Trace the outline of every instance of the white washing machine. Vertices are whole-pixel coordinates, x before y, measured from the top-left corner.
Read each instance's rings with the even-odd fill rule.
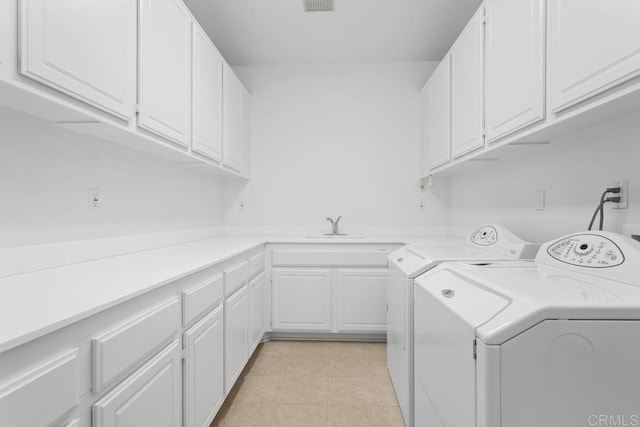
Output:
[[[389,255],[389,268],[390,272],[387,289],[388,312],[387,317],[387,358],[388,368],[406,425],[413,426],[413,315],[413,295],[414,279],[423,273],[444,262],[461,260],[482,262],[497,261],[509,261],[521,259],[533,259],[540,245],[523,241],[504,228],[497,226],[485,226],[477,229],[470,234],[467,239],[445,238],[436,238],[432,243],[406,246]]]
[[[590,232],[569,236],[542,246],[534,263],[507,263],[479,266],[463,263],[444,264],[416,279],[415,294],[415,389],[416,425],[432,427],[572,427],[640,425],[640,243],[621,235],[602,232]]]

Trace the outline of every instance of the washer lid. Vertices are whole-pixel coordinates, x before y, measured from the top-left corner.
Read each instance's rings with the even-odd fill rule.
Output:
[[[489,300],[497,294],[509,302],[501,310],[476,326],[476,336],[486,344],[495,345],[501,344],[545,320],[562,319],[589,320],[640,320],[640,287],[563,269],[531,263],[501,263],[497,269],[493,266],[479,267],[462,263],[450,263],[441,265],[417,279],[416,283],[426,288],[437,288],[442,286],[442,277],[455,276],[462,283],[466,283],[491,296],[485,297]],[[462,306],[451,306],[452,310],[467,311],[472,309]],[[485,299],[477,296],[478,304],[486,304]],[[469,314],[456,314],[463,319]]]
[[[540,245],[524,241],[516,236],[504,227],[494,225],[480,227],[475,230],[465,239],[436,237],[430,242],[406,246],[389,255],[390,264],[401,270],[407,278],[412,279],[442,263],[456,261],[495,261],[525,259],[533,259],[536,255]]]
[[[400,269],[409,278],[414,278],[442,263],[459,261],[474,262],[510,261],[515,259],[513,257],[502,255],[480,248],[467,245],[461,242],[457,245],[432,246],[418,245],[409,245],[395,251],[388,256],[390,263]]]
[[[439,268],[428,274],[428,278],[421,276],[416,281],[416,286],[420,288],[429,294],[434,303],[453,313],[456,320],[437,323],[437,330],[446,331],[445,335],[454,336],[466,328],[471,328],[472,331],[493,317],[511,303],[508,297],[477,286],[473,281],[454,270],[446,268]]]

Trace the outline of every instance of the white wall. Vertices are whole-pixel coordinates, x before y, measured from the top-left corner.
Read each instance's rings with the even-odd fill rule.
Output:
[[[440,194],[421,193],[419,187],[419,90],[438,63],[393,63],[389,64],[333,64],[313,65],[239,67],[235,70],[252,94],[252,180],[248,183],[229,183],[225,185],[225,224],[228,232],[327,232],[331,229],[325,217],[343,215],[343,231],[353,233],[415,232],[446,224],[446,210]],[[420,200],[426,204],[425,212],[419,213]],[[239,210],[241,200],[245,205],[245,212]]]
[[[634,114],[580,132],[571,136],[554,141],[549,146],[529,147],[519,147],[516,152],[496,162],[484,163],[462,173],[437,181],[449,191],[450,225],[457,227],[474,227],[482,223],[503,223],[525,239],[543,242],[565,234],[585,230],[602,192],[614,180],[629,180],[629,209],[614,211],[610,207],[606,209],[604,229],[622,233],[622,225],[630,223],[640,224],[640,114]],[[546,189],[547,203],[546,211],[535,210],[537,189]]]
[[[115,144],[65,130],[48,123],[1,107],[0,112],[0,248],[48,242],[64,241],[204,227],[222,226],[222,183],[220,178],[187,169]],[[99,211],[90,212],[88,208],[88,187],[99,187],[102,194],[102,206]]]

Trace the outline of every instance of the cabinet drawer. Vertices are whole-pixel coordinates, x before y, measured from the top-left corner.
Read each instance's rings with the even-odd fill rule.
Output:
[[[263,271],[264,271],[265,267],[265,253],[263,252],[250,258],[249,259],[249,278],[253,278]]]
[[[187,326],[211,308],[222,302],[224,291],[224,279],[222,274],[219,274],[214,277],[188,289],[182,293],[183,301],[183,325]]]
[[[273,251],[272,258],[272,266],[307,266],[311,267],[322,266],[331,266],[340,267],[344,266],[361,267],[386,267],[387,263],[387,256],[390,251],[384,250],[356,251],[312,251],[290,250],[279,250]]]
[[[35,367],[23,375],[6,384],[0,385],[0,426],[41,426],[50,425],[75,407],[78,402],[77,378],[78,366],[77,349],[68,352]]]
[[[229,268],[224,271],[225,281],[225,296],[230,296],[237,290],[245,284],[249,276],[249,264],[247,260]]]
[[[103,333],[92,340],[92,389],[98,393],[105,385],[138,362],[141,362],[143,358],[166,342],[180,329],[180,305],[178,296],[169,300],[146,311]]]

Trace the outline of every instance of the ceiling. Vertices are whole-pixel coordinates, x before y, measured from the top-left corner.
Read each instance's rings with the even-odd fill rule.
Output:
[[[184,0],[229,63],[234,66],[243,65],[291,64],[337,62],[384,62],[441,60],[453,42],[480,4],[482,0],[335,0],[335,11],[304,13],[304,0]]]

